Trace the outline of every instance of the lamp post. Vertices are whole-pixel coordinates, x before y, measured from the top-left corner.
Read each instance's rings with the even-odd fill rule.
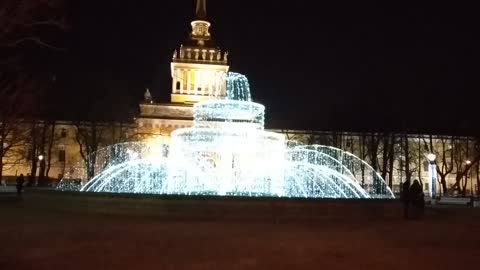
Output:
[[[40,154],[38,157],[38,158],[40,165],[39,175],[37,179],[37,186],[43,186],[44,182],[45,164],[45,158],[44,154]]]
[[[433,203],[436,196],[436,189],[437,173],[435,159],[436,161],[436,155],[432,153],[431,153],[427,155],[427,158],[429,162],[429,169],[430,187],[429,194],[432,201]]]
[[[472,172],[470,169],[470,173],[467,173],[466,176],[466,181],[467,181],[465,186],[468,185],[468,179],[470,176],[470,188],[472,198],[473,196],[473,183]],[[469,166],[473,163],[469,160],[465,160],[466,166]]]

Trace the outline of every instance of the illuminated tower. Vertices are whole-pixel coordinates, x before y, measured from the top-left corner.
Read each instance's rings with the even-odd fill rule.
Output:
[[[189,37],[183,45],[178,49],[174,51],[171,66],[172,86],[171,103],[177,103],[192,104],[201,101],[207,100],[213,97],[222,98],[226,96],[225,89],[225,75],[228,71],[228,52],[222,52],[215,44],[212,38],[209,30],[211,25],[207,20],[206,0],[196,0],[196,6],[195,19],[191,22],[192,30]]]
[[[174,130],[192,126],[193,116],[193,104],[214,98],[221,99],[226,98],[226,74],[229,70],[228,61],[228,52],[222,52],[215,44],[209,31],[211,24],[207,20],[206,0],[196,0],[195,18],[191,23],[192,31],[187,39],[178,49],[174,51],[171,65],[172,87],[170,103],[156,103],[148,89],[145,93],[145,99],[140,105],[140,113],[136,119],[137,131],[138,136],[149,137],[160,135],[167,136]]]

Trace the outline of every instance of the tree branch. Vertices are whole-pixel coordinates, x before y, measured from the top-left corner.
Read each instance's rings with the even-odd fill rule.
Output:
[[[34,37],[27,37],[5,44],[1,44],[0,47],[15,47],[23,43],[30,42],[32,42],[43,47],[50,48],[48,49],[59,51],[67,51],[67,49],[66,48],[62,48],[56,47],[47,43],[42,41],[40,38]]]

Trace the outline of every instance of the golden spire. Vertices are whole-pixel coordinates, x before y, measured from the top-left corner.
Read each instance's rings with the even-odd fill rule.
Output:
[[[196,11],[195,18],[198,20],[206,20],[207,14],[206,4],[206,0],[196,0]]]

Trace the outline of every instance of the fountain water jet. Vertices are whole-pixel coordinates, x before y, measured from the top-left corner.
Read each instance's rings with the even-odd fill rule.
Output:
[[[122,150],[116,151],[124,154],[101,168],[100,172],[81,188],[81,191],[92,192],[136,193],[189,195],[249,196],[321,198],[393,198],[393,194],[379,174],[365,162],[354,155],[336,148],[316,145],[306,146],[285,140],[284,135],[264,130],[265,106],[252,102],[248,81],[245,76],[230,72],[227,78],[227,98],[223,99],[212,97],[212,100],[194,104],[194,123],[192,128],[178,129],[171,134],[171,141],[167,149],[165,142],[151,144],[145,143],[134,143],[111,146]],[[356,173],[360,167],[363,173],[361,181]]]

